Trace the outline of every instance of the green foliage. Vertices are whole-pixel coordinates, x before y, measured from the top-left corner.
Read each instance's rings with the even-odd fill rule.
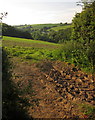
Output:
[[[65,56],[64,53],[63,49],[61,47],[60,49],[54,50],[52,54],[54,60],[59,60],[63,61]]]
[[[62,53],[64,53],[63,50],[57,48],[61,47],[61,45],[60,44],[56,44],[42,41],[23,39],[10,37],[4,37],[3,46],[5,45],[10,57],[17,57],[23,60],[38,61],[44,59],[49,59],[54,60],[61,59],[59,60],[63,59],[64,54]],[[9,44],[7,43],[11,40],[10,44],[8,45],[7,45],[4,43],[8,42],[6,43]],[[31,47],[28,47],[28,43],[27,45],[28,41],[30,46],[31,44]],[[25,41],[25,45],[27,46],[22,45]],[[36,46],[35,48],[34,46],[34,42]],[[16,44],[17,42],[17,46]]]
[[[29,31],[20,30],[14,27],[3,23],[2,26],[2,35],[4,36],[8,36],[22,38],[26,38],[31,39],[32,37],[30,33],[29,32]]]
[[[22,29],[29,31],[31,34],[33,39],[35,40],[39,40],[52,42],[56,43],[60,42],[61,43],[67,40],[70,40],[71,32],[72,25],[70,24],[66,24],[68,23],[62,24],[63,23],[59,24],[45,24],[31,25],[17,26],[17,28],[21,29],[19,30],[24,30]]]
[[[50,42],[61,43],[63,43],[67,41],[70,41],[71,37],[71,33],[72,29],[71,27],[69,28],[63,29],[58,31],[54,31],[54,30],[49,31],[48,35],[49,39]]]
[[[64,60],[71,63],[75,64],[75,65],[80,67],[81,68],[86,70],[90,70],[91,72],[92,66],[91,68],[91,63],[89,62],[88,55],[86,49],[83,45],[83,44],[78,42],[72,41],[68,41],[70,42],[66,42],[63,46],[62,48],[64,52]]]
[[[82,53],[80,49],[79,52],[79,53],[82,58],[82,55],[85,59],[86,57],[86,60],[84,59],[83,67],[85,65],[86,67],[86,63],[88,66],[88,64],[93,68],[91,68],[94,73],[95,69],[95,2],[91,3],[93,4],[89,4],[89,7],[85,7],[85,8],[81,13],[77,13],[73,20],[73,22],[72,27],[73,25],[72,33],[72,37],[71,35],[72,40],[78,42],[78,44],[81,43],[79,44],[83,44],[83,48]],[[81,60],[80,58],[78,62],[81,62]],[[89,62],[86,62],[87,61]]]
[[[55,49],[57,50],[52,49],[54,50],[50,50],[43,48],[35,48],[21,47],[16,46],[14,47],[7,47],[7,51],[8,51],[10,57],[18,57],[24,60],[34,60],[38,61],[44,59],[58,60],[62,60],[63,56],[63,53],[61,49]]]
[[[32,36],[34,40],[41,40],[42,39],[41,32],[40,31],[36,31],[32,33]]]
[[[72,40],[71,39],[72,28],[71,27],[66,29],[60,30],[58,32],[59,41],[57,42],[62,43]]]
[[[91,49],[95,48],[95,44],[93,41],[92,45],[88,46],[91,48],[89,49],[87,49],[86,46],[85,47],[82,43],[75,41],[70,41],[66,42],[62,45],[60,45],[52,43],[42,41],[22,39],[9,37],[4,37],[5,40],[6,38],[5,43],[7,40],[7,45],[11,38],[11,45],[12,43],[11,47],[10,45],[6,47],[6,48],[9,53],[10,57],[17,57],[21,59],[22,60],[28,60],[32,62],[37,62],[44,59],[57,60],[65,61],[71,63],[72,63],[87,71],[92,71],[93,67],[92,63],[93,61],[92,62],[92,57],[94,57],[93,55],[95,52],[95,50],[93,50],[93,53]],[[25,45],[22,44],[25,42]],[[28,48],[28,44],[29,42],[29,46]],[[17,45],[14,44],[18,43],[17,44]],[[94,58],[93,59],[94,61]]]
[[[87,48],[87,55],[88,59],[91,64],[91,66],[94,73],[95,71],[95,41],[92,41],[88,47]]]
[[[92,4],[91,4],[89,8],[87,8],[83,11],[81,13],[77,13],[73,20],[73,28],[72,39],[75,40],[82,42],[85,44],[89,44],[90,42],[95,40],[95,36],[94,38],[95,34],[95,2]]]

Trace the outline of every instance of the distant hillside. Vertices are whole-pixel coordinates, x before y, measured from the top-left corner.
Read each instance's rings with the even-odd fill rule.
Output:
[[[31,31],[39,29],[52,29],[58,27],[60,28],[61,26],[61,28],[66,27],[64,28],[69,27],[70,27],[71,24],[63,23],[65,24],[61,23],[58,23],[54,24],[39,24],[27,25],[28,24],[23,25],[13,26],[20,29],[31,30]]]
[[[71,24],[67,24],[65,25],[54,27],[53,27],[50,29],[48,30],[52,30],[57,31],[69,28],[72,28],[72,25]]]
[[[64,23],[61,23],[57,24],[39,24],[29,25],[25,25],[13,26],[16,28],[22,30],[28,31],[31,35],[34,40],[39,40],[51,42],[56,43],[63,43],[63,41],[65,41],[70,40],[72,25],[67,23],[62,24]]]

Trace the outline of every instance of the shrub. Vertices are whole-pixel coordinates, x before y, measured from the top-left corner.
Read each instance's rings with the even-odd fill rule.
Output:
[[[91,61],[90,63],[88,57],[87,52],[87,48],[85,46],[84,47],[82,43],[73,41],[69,41],[71,42],[65,42],[67,43],[63,45],[63,49],[65,57],[65,59],[64,60],[68,62],[73,63],[77,66],[84,68],[90,68],[91,70],[90,65],[91,67]]]

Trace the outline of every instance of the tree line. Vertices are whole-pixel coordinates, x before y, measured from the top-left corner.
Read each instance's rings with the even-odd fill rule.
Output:
[[[32,39],[32,38],[31,34],[27,31],[18,29],[12,26],[8,25],[4,23],[2,25],[2,36],[6,36],[15,37],[23,38]]]

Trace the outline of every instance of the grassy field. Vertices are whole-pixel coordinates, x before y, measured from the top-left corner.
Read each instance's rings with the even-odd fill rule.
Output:
[[[53,45],[58,46],[58,44],[54,43],[47,42],[38,40],[25,39],[21,38],[11,37],[3,36],[3,41],[11,41],[13,45],[14,42],[18,42],[18,45],[20,43],[24,43],[37,44],[42,44],[47,45],[45,44],[49,45]]]
[[[70,24],[63,24],[57,23],[59,24],[55,23],[57,24],[39,24],[29,25],[15,26],[15,27],[20,29],[24,29],[28,28],[29,30],[32,29],[30,30],[34,29],[37,30],[45,28],[48,28],[48,32],[49,30],[53,30],[57,31],[62,29],[66,29],[72,27],[72,25]]]
[[[80,53],[80,51],[79,53],[80,45],[77,45],[76,49],[75,47],[74,49],[73,43],[67,44],[63,44],[65,45],[53,43],[43,41],[27,39],[18,38],[12,37],[8,37],[4,36],[3,39],[2,43],[3,45],[9,53],[10,57],[12,58],[16,57],[17,58],[21,61],[25,61],[36,62],[46,59],[53,60],[58,60],[63,61],[74,64],[82,69],[87,72],[91,72],[92,70],[91,64],[89,62],[87,56],[83,53],[85,52]],[[75,53],[71,52],[74,51],[75,51]]]
[[[72,25],[62,25],[64,26],[60,26],[54,27],[48,30],[60,31],[58,30],[66,29],[72,27]]]
[[[36,40],[26,39],[11,37],[3,36],[3,40],[2,45],[5,46],[18,46],[27,47],[31,47],[44,48],[52,49],[53,48],[57,48],[61,46],[60,44],[53,43],[42,41]]]
[[[59,24],[35,24],[30,26],[34,27],[32,28],[40,29],[44,27],[53,27],[61,25]]]
[[[42,41],[34,40],[25,39],[12,37],[8,37],[4,36],[3,39],[2,45],[3,43],[3,45],[9,53],[10,57],[16,57],[22,59],[20,60],[38,61],[44,59],[49,59],[53,60],[62,59],[58,48],[62,46],[59,44],[51,43]]]
[[[17,26],[14,27],[21,28],[30,26],[34,29],[41,29],[45,27],[56,27],[61,25],[59,24],[35,24],[31,25],[27,25]]]

